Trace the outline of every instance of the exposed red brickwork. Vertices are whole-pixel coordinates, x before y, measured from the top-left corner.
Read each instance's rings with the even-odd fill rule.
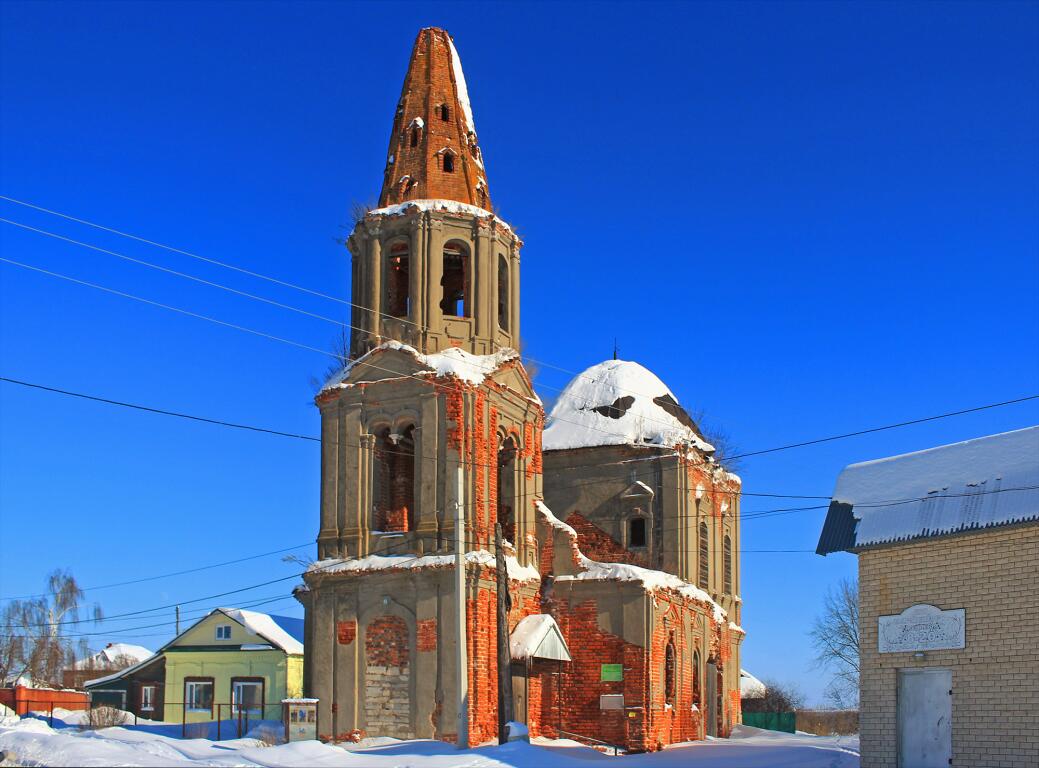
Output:
[[[452,386],[444,386],[446,418],[449,424],[447,431],[446,440],[448,448],[452,450],[462,452],[464,448],[465,433],[463,385],[459,381]]]
[[[418,621],[416,625],[416,638],[417,650],[421,652],[436,650],[437,644],[437,620],[433,618]]]
[[[604,694],[624,694],[626,706],[638,707],[644,704],[648,655],[645,649],[599,629],[597,618],[598,608],[594,601],[586,601],[559,612],[555,617],[568,643],[573,660],[560,680],[560,707],[562,711],[562,729],[577,734],[597,734],[595,738],[637,749],[645,749],[643,734],[645,712],[638,712],[636,718],[629,718],[624,710],[600,710],[600,696]],[[601,664],[622,664],[624,671],[622,681],[601,681]]]
[[[482,388],[475,392],[473,411],[473,419],[469,430],[470,440],[472,469],[475,480],[474,519],[474,530],[476,541],[482,546],[487,546],[493,537],[493,527],[489,525],[489,512],[487,500],[487,467],[494,463],[496,457],[492,457],[484,419],[485,417],[486,393]]]
[[[369,665],[387,667],[406,667],[409,663],[408,629],[403,619],[395,616],[380,616],[367,625],[365,643],[365,653]]]
[[[348,645],[352,643],[356,636],[357,626],[356,621],[349,620],[347,621],[338,621],[336,624],[336,634],[338,643],[344,645]]]
[[[380,208],[413,199],[445,199],[458,201],[492,210],[481,154],[474,129],[468,122],[460,102],[448,33],[442,29],[428,28],[421,31],[416,39],[393,124],[382,191],[379,200]]]
[[[565,522],[576,530],[578,538],[578,545],[582,553],[594,560],[602,562],[617,562],[644,565],[645,557],[640,557],[629,551],[611,536],[579,513],[571,513]]]

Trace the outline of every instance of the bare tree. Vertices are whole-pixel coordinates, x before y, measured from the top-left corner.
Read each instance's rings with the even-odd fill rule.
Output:
[[[320,376],[311,376],[310,381],[311,386],[318,391],[324,386],[326,382],[341,371],[351,361],[350,352],[350,340],[348,328],[344,325],[340,328],[339,332],[333,341],[331,350],[332,360]]]
[[[714,446],[713,458],[725,469],[734,472],[738,472],[742,463],[735,457],[739,454],[739,449],[729,432],[713,423],[707,416],[704,409],[696,409],[690,416],[707,442]]]
[[[857,706],[859,687],[860,640],[858,586],[856,578],[846,578],[831,586],[824,599],[823,612],[816,618],[812,629],[809,633],[816,651],[816,660],[818,665],[831,671],[833,676],[825,692],[826,699],[834,706],[841,709]]]
[[[743,712],[795,712],[804,705],[804,696],[801,690],[793,683],[783,682],[771,678],[763,681],[765,688],[765,695],[762,697],[743,699],[741,705]]]
[[[6,606],[2,617],[3,635],[0,639],[0,676],[4,679],[24,675],[35,681],[60,687],[62,680],[62,671],[72,663],[75,657],[74,642],[68,631],[79,624],[84,593],[70,572],[57,569],[48,576],[46,593],[38,597],[12,601]],[[100,621],[102,617],[100,606],[95,605],[91,611],[94,622]]]

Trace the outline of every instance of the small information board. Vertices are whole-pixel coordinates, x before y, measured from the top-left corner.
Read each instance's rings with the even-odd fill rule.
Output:
[[[623,664],[601,664],[601,681],[623,681]]]

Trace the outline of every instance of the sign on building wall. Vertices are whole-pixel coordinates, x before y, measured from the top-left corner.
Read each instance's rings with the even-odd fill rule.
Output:
[[[623,681],[623,664],[601,664],[601,681]]]
[[[943,610],[931,605],[919,604],[908,607],[900,614],[879,617],[878,645],[880,653],[953,649],[961,649],[965,647],[965,609]]]

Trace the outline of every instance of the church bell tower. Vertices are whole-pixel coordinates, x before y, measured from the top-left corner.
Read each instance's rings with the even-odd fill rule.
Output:
[[[429,27],[418,32],[393,122],[379,204],[359,221],[347,242],[352,255],[352,356],[356,358],[389,339],[403,342],[423,353],[432,353],[456,346],[479,356],[519,345],[519,254],[522,242],[493,212],[485,167],[478,141],[459,57],[447,31]]]

